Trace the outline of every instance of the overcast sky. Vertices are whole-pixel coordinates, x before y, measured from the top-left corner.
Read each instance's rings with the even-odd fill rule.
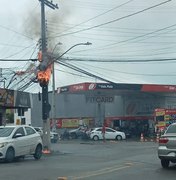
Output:
[[[48,41],[48,48],[52,50],[58,42],[63,43],[55,48],[56,53],[61,54],[74,45],[80,43],[91,42],[92,46],[77,46],[67,53],[64,57],[82,61],[66,61],[76,66],[106,79],[118,83],[136,83],[159,84],[176,84],[176,74],[175,69],[176,61],[159,61],[163,59],[176,59],[176,23],[175,19],[176,15],[176,1],[174,0],[120,0],[53,0],[53,3],[58,3],[59,9],[53,10],[46,6],[47,31]],[[36,58],[38,50],[37,43],[40,37],[40,2],[37,0],[1,0],[0,13],[0,59],[23,59]],[[91,78],[60,65],[55,65],[56,79],[56,87],[83,82],[100,82],[95,78]],[[15,71],[24,70],[29,67],[29,62],[1,62],[1,68],[10,68]],[[29,91],[38,91],[41,87],[37,84],[36,84],[25,90]],[[137,62],[142,60],[146,60],[146,62]],[[122,62],[111,62],[120,60]],[[25,79],[26,83],[30,79]],[[99,62],[103,60],[108,62]],[[95,62],[90,62],[91,59]],[[131,60],[136,62],[129,62]]]

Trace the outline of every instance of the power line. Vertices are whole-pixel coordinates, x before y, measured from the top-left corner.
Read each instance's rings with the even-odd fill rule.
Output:
[[[78,72],[80,72],[88,76],[99,79],[99,80],[110,83],[115,83],[111,81],[101,77],[93,74],[89,72],[75,66],[65,62],[57,61],[56,60],[57,63],[69,68]]]
[[[109,58],[118,59],[126,59],[124,60],[131,59],[139,59],[140,57],[140,61],[142,59],[150,58],[151,57],[152,59],[154,55],[156,60],[157,56],[158,56],[158,58],[160,58],[168,57],[168,55],[171,57],[176,54],[176,53],[175,49],[171,50],[171,48],[169,51],[153,52],[152,53],[152,49],[150,54],[146,53],[148,54],[130,54],[129,52],[119,53],[115,55],[110,55],[113,53],[111,52],[107,53],[103,54],[105,53],[91,54],[92,55],[86,54],[81,54],[80,57],[82,58],[86,57],[93,58],[97,56],[105,57],[103,58],[105,59]],[[78,56],[71,55],[73,56],[71,57],[75,57],[77,58]],[[145,51],[148,52],[148,50]],[[133,53],[132,51],[131,53]],[[162,54],[162,57],[161,56]]]
[[[10,28],[0,25],[0,27],[7,30],[15,33],[26,38],[31,39],[29,40],[34,40],[34,39],[22,33],[16,31]]]
[[[38,61],[38,59],[34,59],[30,58],[32,59],[0,59],[0,61],[9,62],[20,62],[33,61]]]
[[[37,78],[33,78],[33,80],[31,80],[27,83],[19,88],[17,89],[23,91],[28,88],[30,87],[28,86],[30,86],[35,82],[33,81]]]
[[[119,63],[124,62],[125,64],[125,62],[129,63],[127,62],[163,62],[172,61],[176,61],[176,58],[165,58],[161,59],[163,58],[155,59],[142,59],[144,60],[138,59],[91,59],[75,58],[61,58],[62,61],[75,61],[90,62],[121,62]],[[8,62],[13,61],[11,62],[15,61],[14,62],[22,61],[26,62],[27,61],[38,61],[38,59],[0,59],[0,61],[6,61],[6,62],[10,61]]]
[[[173,0],[168,0],[157,4],[144,9],[130,14],[116,19],[110,21],[97,25],[87,28],[72,32],[63,34],[57,36],[49,37],[47,38],[52,38],[64,36],[77,33],[89,30],[103,26],[109,24],[125,19],[141,13],[146,11],[157,7],[167,3]]]
[[[169,26],[156,30],[155,30],[151,32],[141,35],[140,35],[136,37],[131,38],[126,40],[124,40],[117,42],[102,46],[98,48],[94,48],[93,50],[102,50],[110,48],[112,48],[112,46],[123,43],[135,40],[141,38],[146,37],[144,36],[148,36],[161,31],[166,30],[172,27],[175,27],[176,25],[176,24],[174,24]],[[92,50],[91,47],[90,49],[75,51],[72,52],[72,54],[80,52]]]
[[[138,59],[115,59],[117,60],[110,59],[106,60],[108,59],[83,59],[79,58],[81,59],[75,58],[61,58],[62,61],[79,61],[86,62],[84,61],[91,62],[105,62],[110,63],[108,62],[125,63],[130,63],[135,62],[133,63],[140,62],[140,63],[147,62],[165,62],[172,61],[176,61],[176,58],[171,58],[155,59],[142,59],[144,60]]]
[[[6,57],[4,58],[9,58],[21,53],[22,52],[26,49],[30,48],[30,47],[34,45],[32,43],[31,45],[24,48],[17,52]]]
[[[75,25],[75,26],[69,28],[65,31],[64,31],[60,33],[66,32],[72,29],[74,29],[74,28],[86,23],[95,19],[108,13],[115,10],[116,9],[121,7],[135,0],[130,0],[126,2],[119,5],[104,12],[96,16],[94,16],[94,17],[80,23]]]
[[[156,74],[152,73],[135,73],[131,72],[123,71],[112,70],[112,67],[111,69],[105,68],[98,66],[94,66],[91,64],[92,65],[88,64],[82,64],[87,67],[88,66],[98,69],[107,70],[105,71],[115,72],[123,74],[135,75],[136,77],[136,75],[139,76],[170,76],[168,77],[173,76],[174,76],[175,78],[176,74],[158,74],[154,73]]]
[[[54,69],[60,72],[62,72],[73,75],[73,76],[77,76],[85,78],[88,76],[84,76],[80,74],[77,74],[70,72],[58,69]]]

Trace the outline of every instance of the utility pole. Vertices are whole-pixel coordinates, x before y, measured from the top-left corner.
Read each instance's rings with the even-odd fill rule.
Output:
[[[56,118],[55,120],[56,116],[56,107],[55,92],[55,72],[54,63],[53,61],[52,70],[52,122],[54,132],[56,129]]]
[[[52,114],[51,112],[52,116],[52,130],[55,131],[56,131],[56,102],[55,97],[56,99],[55,92],[55,61],[53,61],[52,68]],[[62,43],[60,42],[58,42],[53,49],[52,53],[53,55],[56,48],[58,45],[62,45]]]
[[[47,81],[40,80],[40,78],[38,78],[40,83],[40,85],[42,88],[42,110],[43,128],[43,140],[44,152],[49,153],[50,153],[50,125],[49,118],[50,105],[48,101],[48,83],[49,79],[45,80]],[[48,65],[47,47],[46,38],[46,31],[45,12],[45,5],[53,9],[58,9],[58,5],[57,4],[53,4],[52,1],[50,2],[47,0],[39,0],[41,3],[41,48],[42,58],[41,62],[39,66],[39,69],[44,76],[46,71],[47,71]]]

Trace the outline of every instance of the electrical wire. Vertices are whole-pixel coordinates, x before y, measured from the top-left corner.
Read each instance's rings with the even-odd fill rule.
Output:
[[[0,28],[2,28],[15,33],[28,39],[33,40],[35,40],[33,38],[26,35],[17,31],[16,31],[13,29],[0,25]]]
[[[88,77],[86,76],[84,76],[80,74],[77,74],[70,72],[58,69],[55,68],[56,71],[62,72],[76,76],[84,78]]]
[[[111,81],[101,77],[93,74],[89,72],[75,66],[65,62],[57,61],[55,62],[57,63],[64,66],[69,68],[78,72],[80,72],[88,76],[99,79],[99,80],[110,83],[115,83]]]
[[[100,65],[98,66],[94,66],[91,64],[85,64],[81,63],[81,65],[83,65],[87,68],[89,69],[88,66],[93,68],[107,71],[111,72],[115,72],[123,74],[135,75],[136,77],[136,75],[139,76],[160,76],[158,77],[162,76],[166,76],[171,77],[171,76],[175,77],[176,75],[176,74],[165,74],[151,73],[135,73],[137,72],[133,73],[135,72],[120,71],[114,70],[111,68],[111,69],[100,67]],[[80,67],[80,62],[79,65]]]
[[[176,26],[176,24],[175,24],[162,28],[158,29],[148,33],[141,35],[125,40],[124,40],[117,42],[101,46],[102,47],[94,48],[90,48],[85,50],[73,51],[72,54],[85,51],[89,51],[92,50],[90,51],[94,50],[92,51],[103,50],[108,48],[112,48],[112,46],[119,44],[124,43],[135,40],[141,38],[157,33],[171,28]]]
[[[94,18],[87,19],[87,20],[75,25],[76,26],[73,26],[62,32],[60,33],[63,33],[64,31],[64,33],[72,29],[74,29],[74,28],[86,23],[90,21],[95,20],[95,19],[104,15],[117,9],[135,0],[130,0],[126,2],[114,7],[115,8],[112,8],[100,14],[97,14],[99,15],[92,17]]]
[[[0,61],[5,61],[6,62],[8,61],[11,62],[9,61],[14,62],[18,62],[25,61],[23,62],[28,61],[37,61],[37,59],[7,59],[3,58],[5,59],[0,59]]]
[[[176,61],[176,58],[166,58],[160,59],[162,58],[158,59],[142,59],[144,60],[138,59],[115,59],[117,60],[110,59],[106,60],[108,59],[85,59],[69,58],[61,58],[61,60],[68,61],[82,61],[86,62],[84,61],[91,62],[105,62],[110,63],[108,62],[121,63],[137,63],[135,62],[139,63],[154,62],[165,62],[172,61]]]
[[[47,38],[52,38],[64,36],[77,33],[89,30],[103,26],[109,24],[125,19],[133,16],[144,12],[157,7],[172,1],[173,0],[167,0],[149,7],[142,10],[140,10],[138,11],[127,15],[113,20],[103,23],[87,28],[80,30],[68,33],[62,34],[57,36],[49,37]]]
[[[17,52],[7,56],[4,58],[9,58],[21,53],[22,52],[26,49],[30,48],[30,47],[34,45],[32,44],[29,46],[28,46]]]

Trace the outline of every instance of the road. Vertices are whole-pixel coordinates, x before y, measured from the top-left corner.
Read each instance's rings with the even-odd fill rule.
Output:
[[[52,148],[54,152],[50,155],[43,156],[41,160],[37,161],[30,156],[26,157],[25,160],[20,160],[19,162],[7,163],[0,162],[0,179],[3,180],[57,180],[58,177],[65,177],[69,180],[76,180],[80,179],[85,180],[115,180],[120,179],[125,180],[129,180],[133,179],[138,180],[163,180],[167,179],[171,180],[175,180],[176,172],[176,166],[172,166],[167,170],[162,169],[156,152],[157,148],[157,143],[153,142],[147,142],[125,141],[120,142],[114,141],[106,141],[104,144],[102,141],[98,142],[87,141],[75,141],[71,140],[69,141],[61,141],[57,144],[52,144]]]

